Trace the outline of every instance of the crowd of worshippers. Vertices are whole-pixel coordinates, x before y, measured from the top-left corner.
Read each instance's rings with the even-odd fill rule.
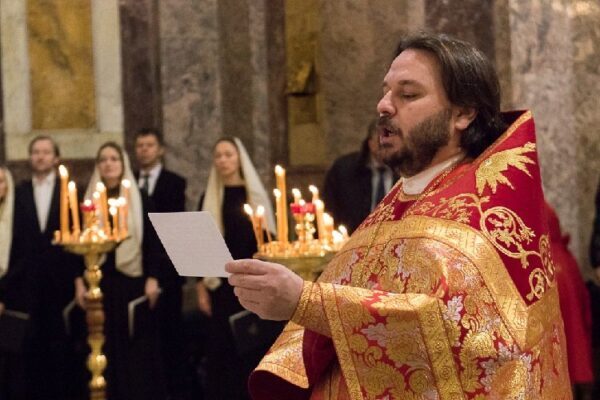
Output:
[[[185,212],[186,179],[165,168],[162,162],[165,149],[162,134],[156,129],[142,129],[135,137],[135,154],[138,170],[133,170],[127,154],[119,144],[107,141],[97,152],[94,171],[85,192],[90,195],[97,182],[104,182],[109,198],[119,198],[122,178],[138,183],[130,191],[130,237],[102,259],[102,282],[105,343],[103,351],[108,361],[105,372],[108,398],[114,400],[157,399],[247,399],[246,379],[284,327],[281,323],[262,321],[244,311],[226,280],[215,278],[194,281],[198,312],[184,314],[182,305],[184,280],[176,272],[148,219],[148,212]],[[0,399],[88,399],[89,373],[85,365],[89,351],[85,318],[87,288],[82,277],[84,266],[82,259],[52,244],[53,234],[59,227],[59,188],[56,169],[60,160],[60,148],[50,136],[38,136],[28,145],[32,178],[16,185],[6,167],[0,167]],[[251,258],[257,249],[252,226],[242,209],[245,203],[270,204],[269,197],[241,141],[234,137],[218,139],[213,148],[213,161],[205,191],[197,208],[212,214],[234,259]],[[377,205],[398,179],[397,174],[381,162],[375,124],[373,120],[359,151],[337,158],[325,176],[324,199],[335,219],[353,231]],[[571,271],[559,271],[559,285],[572,285],[563,291],[579,292],[581,298],[570,304],[561,297],[561,305],[572,311],[563,313],[568,336],[578,336],[581,332],[569,333],[570,327],[589,327],[589,303],[581,278],[569,279],[580,271],[564,245],[563,265],[572,266]],[[579,361],[569,365],[574,382],[592,382],[590,351],[578,352]],[[600,215],[596,216],[592,251],[593,264],[600,265]],[[135,324],[131,324],[130,303],[144,296],[146,300],[135,307]],[[549,211],[558,234],[556,242],[563,241],[555,214]],[[595,201],[598,210],[600,197]]]
[[[126,151],[116,142],[107,142],[98,149],[93,173],[84,193],[89,198],[98,182],[104,183],[109,198],[120,198],[123,178],[138,183],[129,190],[129,237],[101,259],[105,343],[103,349],[108,364],[103,374],[107,383],[107,398],[113,400],[158,399],[247,399],[246,379],[282,329],[282,323],[263,321],[243,310],[226,280],[215,278],[191,282],[197,291],[197,311],[184,314],[182,306],[184,279],[178,275],[148,219],[148,212],[185,212],[186,180],[163,166],[162,159],[165,148],[162,134],[156,129],[142,129],[135,136],[135,153],[138,170],[133,170]],[[60,146],[49,136],[38,136],[28,145],[31,179],[15,184],[7,167],[0,167],[0,400],[49,399],[64,400],[89,398],[88,386],[91,376],[85,364],[89,351],[85,318],[87,288],[83,278],[84,260],[52,243],[55,231],[59,229],[59,190],[57,170],[60,160]],[[214,145],[212,169],[198,208],[212,214],[234,258],[250,258],[257,250],[252,226],[242,209],[246,202],[268,205],[269,197],[241,141],[236,138],[222,138]]]

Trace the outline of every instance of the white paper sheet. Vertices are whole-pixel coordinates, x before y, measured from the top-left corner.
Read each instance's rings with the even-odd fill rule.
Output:
[[[153,213],[148,214],[151,221],[160,239],[177,271],[181,276],[202,277],[226,277],[230,274],[224,271],[224,267],[227,262],[231,261],[232,257],[212,217],[209,212]]]

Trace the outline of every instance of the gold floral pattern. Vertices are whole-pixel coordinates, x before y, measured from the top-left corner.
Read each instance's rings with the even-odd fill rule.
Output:
[[[399,216],[386,201],[368,221],[364,223],[330,264],[318,281],[305,289],[290,329],[299,325],[331,337],[336,357],[314,388],[311,399],[442,399],[571,399],[564,336],[548,238],[533,217],[523,218],[522,209],[512,209],[496,199],[527,180],[527,176],[539,179],[539,172],[527,169],[536,159],[525,154],[535,151],[534,141],[522,140],[516,148],[511,137],[521,125],[530,124],[531,114],[525,112],[497,142],[472,164],[470,188],[441,197],[441,189],[434,189]],[[301,369],[287,364],[298,360],[281,352],[279,367],[288,375],[282,377],[292,383],[303,381],[289,372]],[[295,352],[302,354],[303,346],[290,340]],[[277,343],[269,356],[282,350]],[[307,335],[305,346],[309,350],[311,335]],[[509,179],[519,173],[519,183]],[[507,143],[514,148],[498,147]],[[450,182],[459,179],[449,175]]]
[[[535,143],[528,142],[523,146],[510,149],[498,152],[490,156],[481,163],[475,174],[477,191],[480,196],[488,185],[493,193],[495,193],[499,184],[504,184],[514,189],[513,185],[503,173],[510,167],[514,167],[525,173],[529,176],[531,176],[527,168],[526,164],[535,164],[534,160],[522,154],[535,151]]]

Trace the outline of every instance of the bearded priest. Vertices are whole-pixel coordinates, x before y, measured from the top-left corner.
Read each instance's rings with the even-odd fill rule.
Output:
[[[317,282],[304,281],[281,265],[254,260],[238,260],[225,265],[241,304],[265,319],[292,320],[249,379],[249,390],[254,399],[571,399],[563,329],[540,178],[533,118],[529,111],[500,113],[500,91],[496,72],[485,56],[471,45],[448,36],[423,33],[403,39],[383,82],[383,95],[378,104],[380,145],[384,148],[386,163],[402,177],[326,268]]]

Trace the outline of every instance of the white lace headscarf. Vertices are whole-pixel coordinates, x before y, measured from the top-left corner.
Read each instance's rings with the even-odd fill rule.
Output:
[[[261,204],[265,210],[265,218],[268,230],[274,234],[275,232],[275,219],[270,199],[250,158],[242,142],[237,138],[233,138],[238,151],[241,171],[247,196],[248,203],[255,209]],[[202,209],[204,211],[209,211],[213,217],[218,228],[223,234],[222,208],[223,206],[224,184],[213,163],[210,172],[204,198]]]
[[[132,172],[127,154],[119,147],[119,151],[123,158],[123,172],[122,179],[127,179],[132,183],[129,192],[128,227],[129,237],[120,244],[116,250],[116,268],[122,273],[131,277],[139,277],[143,275],[142,258],[143,220],[143,209],[140,193],[136,183],[137,182]],[[88,185],[85,195],[85,199],[91,199],[97,183],[101,181],[100,173],[96,162],[96,167]],[[108,145],[106,144],[102,146],[114,148],[112,144]],[[119,190],[123,190],[122,185]]]
[[[4,171],[7,187],[7,191],[0,207],[0,278],[5,275],[8,270],[12,240],[13,219],[14,213],[14,186],[12,176],[6,167],[0,167]]]

